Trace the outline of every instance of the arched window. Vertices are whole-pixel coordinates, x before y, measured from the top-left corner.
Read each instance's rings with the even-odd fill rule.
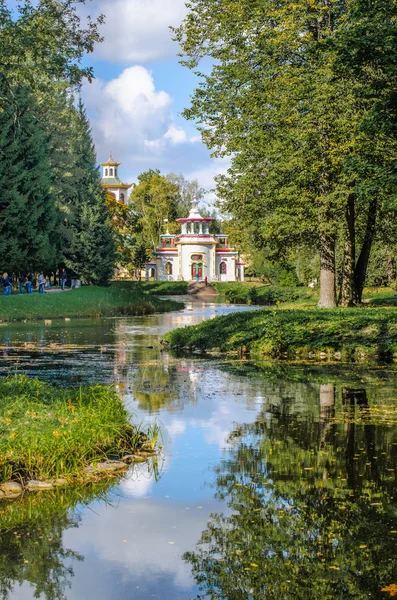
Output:
[[[200,232],[200,223],[196,222],[194,224],[194,232],[195,234],[199,234]]]
[[[220,274],[222,275],[226,275],[227,273],[227,265],[224,261],[220,263]]]
[[[124,193],[120,193],[120,199],[123,203],[124,201],[124,197],[125,199]]]
[[[109,173],[110,176],[113,177],[113,168],[110,168]]]
[[[173,266],[171,262],[167,262],[165,266],[166,275],[172,275],[173,271]]]
[[[117,168],[115,168],[115,177],[117,177]]]
[[[105,177],[109,176],[108,175],[108,170],[106,167],[105,172]]]
[[[191,223],[187,223],[186,230],[188,235],[189,234],[191,233]]]

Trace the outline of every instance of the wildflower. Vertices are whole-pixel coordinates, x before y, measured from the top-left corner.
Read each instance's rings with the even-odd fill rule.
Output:
[[[391,595],[389,596],[393,596],[397,595],[397,586],[396,584],[392,584],[388,586],[383,588],[381,591],[383,592],[387,592]]]
[[[54,430],[52,434],[54,437],[58,437],[62,434],[57,430]]]
[[[12,420],[9,418],[7,418],[2,421],[7,424],[11,424]]]
[[[52,413],[47,413],[47,416],[50,417],[52,416]]]
[[[14,430],[10,435],[10,438],[15,438],[16,436],[16,434]]]

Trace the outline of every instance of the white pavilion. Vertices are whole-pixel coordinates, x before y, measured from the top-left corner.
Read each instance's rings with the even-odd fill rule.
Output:
[[[173,235],[168,232],[160,237],[160,246],[154,251],[154,261],[146,265],[146,279],[153,278],[157,280],[184,281],[204,281],[206,277],[208,281],[222,281],[227,282],[244,280],[244,264],[240,261],[238,252],[233,248],[229,247],[228,235],[222,234],[213,235],[209,231],[209,224],[214,219],[202,217],[199,212],[197,199],[195,196],[188,218],[178,219],[181,224],[181,234]]]

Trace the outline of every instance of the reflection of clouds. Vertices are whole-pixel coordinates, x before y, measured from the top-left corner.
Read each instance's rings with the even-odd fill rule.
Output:
[[[120,486],[121,491],[135,498],[141,498],[149,496],[152,490],[154,482],[153,474],[149,471],[148,466],[144,463],[138,464],[131,468],[129,472],[123,480],[121,481]]]
[[[179,436],[186,432],[186,426],[187,428],[186,422],[181,419],[173,419],[167,426],[167,430],[170,437],[170,438],[174,438]]]
[[[190,567],[181,560],[181,556],[185,551],[194,547],[207,522],[208,512],[194,507],[189,510],[183,505],[168,504],[168,501],[157,502],[146,500],[127,503],[122,502],[116,509],[109,507],[100,508],[99,515],[88,511],[79,530],[70,530],[65,533],[65,543],[82,553],[86,558],[86,568],[93,560],[95,565],[100,565],[91,581],[92,588],[90,597],[95,598],[102,597],[100,593],[107,572],[116,571],[117,575],[114,595],[104,597],[113,599],[122,597],[121,590],[117,593],[117,589],[121,581],[136,586],[149,585],[150,592],[163,591],[159,586],[159,579],[169,578],[174,590],[174,595],[165,596],[173,599],[177,597],[177,589],[188,590],[193,584],[190,572]],[[87,578],[87,569],[75,564],[75,577],[73,591],[77,591]],[[78,594],[70,594],[71,599],[83,597]]]

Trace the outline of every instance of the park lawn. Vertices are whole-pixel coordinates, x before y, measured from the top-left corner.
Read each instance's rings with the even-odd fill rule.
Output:
[[[21,375],[0,378],[0,482],[15,480],[25,481],[29,479],[47,480],[60,477],[72,477],[82,475],[85,466],[92,462],[101,461],[110,456],[119,457],[138,450],[143,441],[147,440],[151,430],[144,433],[139,426],[133,424],[123,402],[111,387],[100,385],[67,390]]]
[[[89,286],[57,293],[13,295],[9,297],[0,296],[0,321],[16,321],[36,319],[48,319],[84,317],[88,318],[122,316],[137,316],[182,309],[183,305],[177,301],[160,299],[156,294],[176,293],[170,286],[154,286],[142,284],[138,282],[117,282],[107,287]]]
[[[337,355],[338,359],[364,358],[370,356],[397,354],[397,311],[392,308],[374,308],[364,307],[348,309],[287,309],[279,307],[232,314],[215,318],[199,325],[178,329],[169,333],[166,338],[172,346],[180,348],[189,348],[209,351],[215,349],[222,351],[249,351],[256,356],[297,356],[304,358],[323,353],[331,357]]]
[[[284,287],[264,285],[260,282],[246,282],[217,282],[212,284],[215,288],[220,296],[222,296],[229,302],[235,304],[252,304],[268,306],[281,304],[286,308],[295,308],[316,307],[319,299],[319,293],[318,289],[312,289],[305,287]],[[377,288],[373,287],[364,289],[363,297],[364,303],[376,306],[394,306],[394,298],[396,291],[391,288],[383,287]],[[251,292],[254,287],[256,292]]]

